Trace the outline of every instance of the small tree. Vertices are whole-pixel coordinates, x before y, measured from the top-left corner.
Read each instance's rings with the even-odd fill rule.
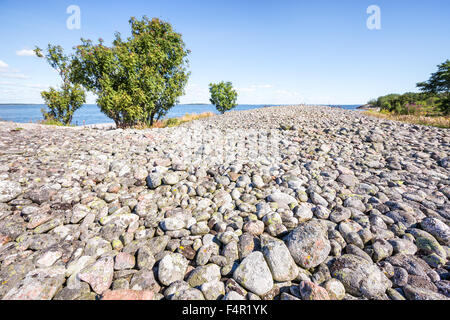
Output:
[[[49,91],[42,91],[41,95],[50,110],[48,111],[41,109],[45,120],[55,120],[65,125],[69,125],[72,121],[74,112],[82,106],[85,101],[85,92],[79,84],[73,84],[70,79],[71,77],[71,66],[72,58],[65,55],[61,46],[53,46],[49,44],[45,57],[48,62],[59,74],[62,80],[62,83],[59,89],[57,89],[50,87]],[[34,51],[37,56],[41,58],[44,58],[41,48],[36,47]]]
[[[217,84],[210,83],[209,88],[211,95],[210,102],[215,105],[217,110],[222,114],[229,110],[230,110],[237,106],[237,92],[233,88],[231,82],[223,82],[223,81]]]
[[[446,60],[446,61],[438,66],[438,71],[432,74],[428,81],[424,82],[417,83],[417,87],[422,91],[434,94],[438,94],[442,96],[439,101],[439,107],[441,111],[445,114],[450,114],[450,60]]]

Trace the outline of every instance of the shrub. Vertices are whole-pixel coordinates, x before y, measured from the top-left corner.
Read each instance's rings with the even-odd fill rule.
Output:
[[[237,97],[237,92],[233,88],[231,82],[223,82],[223,81],[217,84],[209,84],[209,88],[211,95],[210,102],[215,105],[217,110],[222,114],[229,110],[233,109],[236,105]]]
[[[49,44],[45,58],[54,69],[57,70],[62,80],[62,84],[59,89],[57,89],[50,87],[49,91],[42,91],[41,95],[50,110],[48,111],[41,109],[45,120],[55,121],[64,125],[69,125],[72,120],[74,112],[82,106],[85,101],[85,92],[79,84],[73,84],[70,79],[72,70],[71,65],[73,58],[65,55],[61,46],[53,46]],[[38,57],[44,58],[44,56],[41,49],[37,47],[34,51]]]

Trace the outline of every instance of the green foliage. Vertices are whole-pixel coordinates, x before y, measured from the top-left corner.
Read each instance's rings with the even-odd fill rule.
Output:
[[[186,49],[180,33],[175,32],[170,24],[155,18],[151,20],[144,16],[142,20],[130,19],[131,31],[131,36],[124,41],[117,32],[111,47],[106,47],[101,39],[95,46],[91,40],[82,39],[82,44],[76,47],[76,56],[74,62],[74,73],[73,80],[95,93],[98,97],[97,103],[105,114],[114,120],[118,128],[137,125],[141,123],[152,125],[154,120],[163,117],[178,102],[178,98],[182,95],[189,76],[187,69],[188,64],[187,57],[190,51]]]
[[[44,119],[53,119],[60,122],[65,125],[69,125],[72,121],[73,116],[74,112],[82,106],[85,101],[85,93],[81,86],[77,85],[64,85],[58,90],[51,87],[49,91],[45,91],[41,92],[41,95],[50,110],[47,112],[43,109],[41,109],[42,114],[43,112]]]
[[[170,118],[165,122],[165,126],[169,127],[173,127],[178,125],[181,124],[181,120],[177,118]]]
[[[431,94],[440,95],[440,99],[438,103],[438,107],[440,111],[447,115],[450,114],[450,60],[446,60],[445,62],[437,66],[439,70],[432,74],[428,81],[424,82],[417,83],[417,86],[421,91],[430,93]]]
[[[417,87],[423,92],[418,93],[392,94],[380,97],[376,101],[372,99],[369,103],[376,107],[379,107],[382,113],[392,113],[402,115],[413,115],[418,114],[433,115],[437,115],[441,114],[450,115],[450,60],[446,60],[445,62],[438,66],[438,71],[432,74],[429,81],[417,83]]]
[[[85,101],[85,92],[79,84],[73,84],[70,79],[72,70],[71,65],[74,58],[64,55],[62,46],[53,46],[49,44],[46,55],[43,54],[41,49],[37,47],[34,51],[38,57],[43,58],[45,57],[51,66],[53,68],[58,72],[62,80],[62,85],[57,89],[50,87],[48,91],[42,91],[41,95],[50,110],[48,111],[41,109],[44,119],[55,121],[64,125],[68,125],[71,123],[74,112],[82,106]]]
[[[229,110],[233,109],[237,105],[236,100],[237,102],[237,92],[233,88],[231,82],[223,82],[223,81],[217,84],[210,83],[209,88],[211,96],[210,101],[213,105],[215,105],[217,110],[222,114]]]
[[[417,83],[417,87],[419,87],[422,91],[436,93],[448,93],[450,90],[450,60],[446,60],[445,62],[437,66],[438,67],[438,71],[432,74],[428,81],[424,82]]]
[[[445,115],[449,115],[450,113],[450,96],[447,95],[446,97],[441,99],[439,102],[439,108]]]
[[[398,114],[403,114],[434,113],[438,106],[439,96],[434,94],[426,93],[406,93],[402,95],[398,94],[391,94],[384,96],[378,98],[374,104],[374,106],[379,107],[382,112],[388,112]]]
[[[40,124],[47,125],[63,126],[65,125],[61,122],[50,117],[48,117],[41,121],[39,121]],[[44,110],[42,110],[40,111],[44,112]]]

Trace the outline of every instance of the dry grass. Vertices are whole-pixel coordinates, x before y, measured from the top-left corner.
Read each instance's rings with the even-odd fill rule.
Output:
[[[197,114],[187,114],[179,119],[183,122],[187,122],[200,119],[207,118],[215,115],[211,112],[203,112],[205,113]]]
[[[415,124],[431,126],[442,128],[450,128],[450,116],[436,116],[414,115],[398,115],[390,113],[385,113],[373,111],[364,111],[363,113],[369,116],[373,116],[378,118],[398,121]]]
[[[155,121],[151,127],[152,128],[159,128],[172,127],[180,125],[184,123],[209,117],[214,116],[214,113],[210,112],[203,112],[205,113],[197,114],[187,114],[181,117],[177,118],[172,118],[156,121]],[[144,129],[148,127],[144,125],[138,125],[140,126],[135,126],[135,129]]]

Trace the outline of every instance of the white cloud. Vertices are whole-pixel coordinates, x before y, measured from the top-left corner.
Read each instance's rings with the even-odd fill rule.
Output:
[[[6,71],[0,70],[0,78],[18,79],[29,79],[30,77],[26,75],[17,72],[11,71]]]
[[[33,50],[23,49],[15,52],[19,56],[35,56],[35,54]]]
[[[258,90],[259,89],[266,89],[271,88],[274,86],[270,84],[253,84],[247,87],[239,87],[235,89],[239,92],[253,92]]]
[[[254,85],[249,86],[252,88],[271,88],[274,86],[270,84],[257,84],[259,85],[254,84]]]
[[[26,79],[30,78],[29,76],[22,74],[18,70],[10,68],[5,62],[0,60],[0,80],[1,78],[16,79]]]
[[[191,83],[193,84],[188,84],[185,90],[185,95],[181,97],[180,98],[180,103],[182,104],[197,103],[209,103],[209,91],[208,86],[200,86],[195,83]]]
[[[241,88],[236,88],[236,90],[238,93],[245,92],[253,92],[257,89],[250,87],[245,87]]]
[[[14,88],[26,88],[39,90],[43,89],[47,89],[51,86],[46,84],[27,83],[16,83],[12,82],[0,81],[0,86],[6,86]]]
[[[43,103],[40,92],[49,88],[49,85],[45,84],[33,83],[25,83],[20,80],[0,81],[0,103]]]

